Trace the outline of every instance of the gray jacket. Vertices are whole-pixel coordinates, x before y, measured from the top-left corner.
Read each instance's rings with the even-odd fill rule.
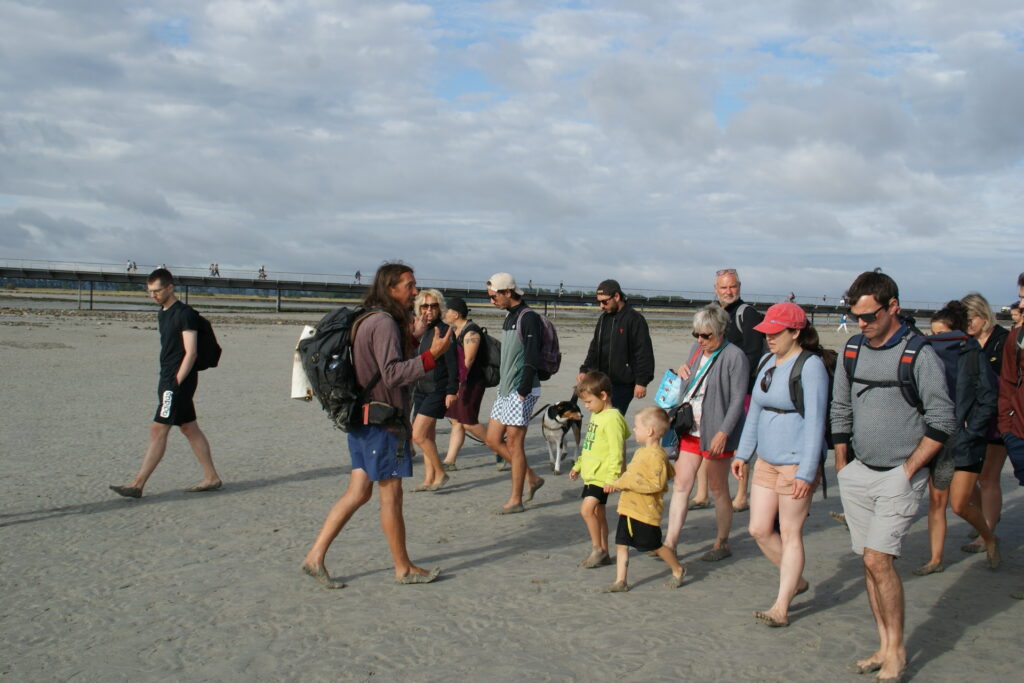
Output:
[[[745,415],[744,405],[750,374],[750,367],[746,355],[736,344],[725,343],[703,383],[704,393],[700,423],[700,448],[708,451],[712,439],[718,431],[728,434],[725,451],[733,451],[738,447],[742,432]],[[699,345],[695,342],[689,351],[691,378],[695,378],[703,353]]]

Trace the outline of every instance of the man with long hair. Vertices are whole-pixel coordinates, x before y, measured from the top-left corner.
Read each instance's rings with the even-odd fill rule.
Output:
[[[401,263],[385,263],[378,270],[363,302],[369,311],[356,321],[352,334],[353,363],[358,385],[366,388],[379,373],[379,379],[371,388],[366,398],[368,403],[385,404],[393,409],[385,418],[377,419],[367,410],[362,424],[348,434],[348,444],[352,465],[348,487],[330,510],[314,543],[301,565],[303,572],[317,579],[327,588],[342,588],[345,584],[331,577],[325,565],[325,556],[333,540],[356,511],[371,499],[374,482],[379,488],[381,525],[393,558],[396,581],[401,584],[429,583],[439,576],[440,569],[427,570],[413,564],[408,556],[403,511],[402,479],[412,476],[409,415],[410,411],[410,386],[435,367],[435,361],[447,351],[451,342],[450,329],[443,337],[435,330],[429,350],[414,356],[418,338],[427,330],[423,318],[413,319],[411,309],[418,291],[412,267]]]

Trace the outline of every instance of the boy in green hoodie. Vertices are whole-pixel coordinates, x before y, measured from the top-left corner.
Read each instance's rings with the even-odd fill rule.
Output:
[[[592,415],[581,446],[580,453],[569,474],[570,479],[575,480],[582,476],[584,483],[580,513],[587,527],[592,542],[592,553],[579,564],[586,569],[612,564],[608,551],[608,527],[605,508],[608,495],[604,488],[622,474],[626,440],[631,434],[622,414],[611,405],[612,384],[609,376],[597,371],[589,371],[576,386],[577,395]]]
[[[643,446],[636,451],[628,467],[621,477],[605,486],[605,492],[622,491],[618,506],[619,518],[616,537],[617,563],[616,581],[603,592],[624,592],[630,590],[627,582],[628,550],[631,546],[643,552],[654,553],[669,565],[673,576],[666,585],[670,587],[681,587],[685,576],[685,567],[680,564],[673,549],[663,545],[660,524],[663,511],[663,497],[667,489],[668,479],[674,476],[673,468],[660,444],[661,439],[669,427],[669,418],[663,409],[651,406],[642,410],[635,416],[633,433],[635,440]]]

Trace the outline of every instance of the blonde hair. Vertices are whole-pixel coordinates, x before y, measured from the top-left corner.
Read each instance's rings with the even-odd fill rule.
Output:
[[[978,316],[984,319],[983,335],[989,332],[996,326],[996,319],[989,303],[980,293],[973,292],[968,294],[961,299],[961,303],[966,307],[968,319]]]
[[[656,406],[648,406],[637,413],[636,418],[639,422],[653,431],[653,435],[657,438],[661,437],[668,431],[670,424],[669,418],[665,410]]]
[[[445,310],[445,299],[441,292],[436,289],[429,288],[427,289],[420,289],[414,300],[414,312],[418,314],[421,305],[424,303],[425,297],[429,296],[435,299],[436,302],[439,306],[439,311],[443,313]]]

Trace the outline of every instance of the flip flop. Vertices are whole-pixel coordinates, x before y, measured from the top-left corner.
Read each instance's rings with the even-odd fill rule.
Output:
[[[219,490],[223,484],[223,483],[219,481],[214,484],[202,485],[198,485],[190,487],[184,489],[184,492],[210,492]]]
[[[133,498],[142,498],[142,489],[137,487],[110,485],[109,489],[124,497]]]
[[[500,515],[504,515],[521,513],[525,511],[525,509],[522,504],[519,504],[508,507],[501,507],[493,511],[493,514]]]
[[[396,579],[396,583],[400,585],[407,585],[431,583],[437,579],[441,572],[440,567],[435,567],[426,574],[412,573],[408,573],[401,577]]]
[[[524,502],[531,502],[536,492],[544,485],[545,481],[543,478],[539,478],[536,482],[528,487],[528,492],[523,498]]]

